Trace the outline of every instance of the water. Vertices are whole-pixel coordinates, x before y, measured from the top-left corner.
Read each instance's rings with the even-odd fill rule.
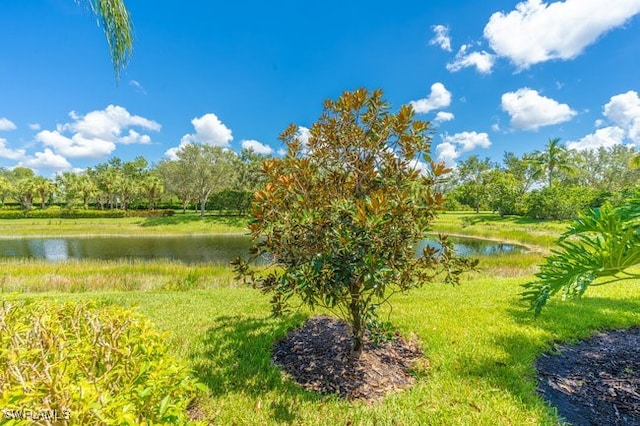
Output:
[[[171,260],[186,263],[211,263],[226,264],[238,256],[246,255],[250,246],[250,237],[242,235],[218,235],[214,236],[177,236],[147,237],[143,236],[127,237],[77,237],[0,239],[0,258],[16,258],[45,259],[51,262],[88,259],[101,260],[118,260],[125,259],[146,261],[153,260]],[[520,246],[484,240],[472,239],[451,238],[455,243],[455,250],[460,254],[467,256],[519,252],[526,250]],[[425,240],[418,249],[420,253],[425,244],[438,245],[433,241]]]

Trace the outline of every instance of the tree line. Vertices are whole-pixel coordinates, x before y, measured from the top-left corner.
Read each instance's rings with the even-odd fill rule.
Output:
[[[124,161],[116,157],[78,173],[70,171],[64,172],[51,179],[36,175],[33,170],[25,167],[17,167],[11,170],[0,168],[0,203],[3,207],[8,204],[14,204],[25,210],[29,210],[36,206],[43,208],[53,204],[71,208],[124,209],[141,208],[153,210],[160,205],[172,208],[178,206],[185,212],[194,205],[203,217],[207,208],[239,214],[246,214],[253,194],[262,185],[259,171],[262,161],[267,157],[245,149],[239,154],[229,150],[207,145],[189,144],[178,151],[176,160],[166,160],[151,166],[144,157],[138,157],[131,161]]]
[[[443,190],[447,197],[446,208],[450,210],[490,210],[503,215],[521,215],[539,219],[569,219],[575,217],[577,212],[589,207],[598,207],[607,201],[617,202],[623,199],[640,186],[640,169],[635,165],[638,161],[638,153],[633,147],[620,145],[607,148],[580,151],[567,149],[558,139],[550,139],[543,150],[535,151],[518,156],[511,152],[505,153],[501,164],[492,162],[487,157],[483,160],[474,154],[461,163],[451,175]]]
[[[198,209],[202,217],[208,209],[244,215],[248,212],[254,192],[260,189],[263,182],[260,171],[262,163],[267,157],[246,149],[238,154],[229,150],[206,145],[190,144],[178,151],[176,160],[163,160],[156,165],[150,165],[144,157],[138,157],[131,161],[124,161],[116,157],[78,173],[69,171],[57,175],[54,179],[38,176],[29,168],[0,169],[0,204],[17,204],[27,211],[36,205],[42,208],[52,204],[74,208],[121,209],[142,208],[153,210],[159,206],[183,209]],[[531,152],[518,156],[511,152],[505,153],[501,164],[473,155],[460,163],[439,189],[446,195],[445,208],[449,210],[489,210],[504,215],[521,215],[539,219],[570,219],[579,211],[588,207],[598,207],[606,201],[622,200],[635,188],[640,187],[640,169],[633,165],[638,162],[638,152],[632,147],[621,145],[589,151],[567,150],[558,139],[551,139],[543,150]]]

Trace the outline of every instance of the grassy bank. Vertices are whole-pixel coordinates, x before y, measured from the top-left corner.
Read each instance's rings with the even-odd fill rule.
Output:
[[[477,214],[473,212],[442,212],[434,222],[434,231],[455,234],[465,235],[520,243],[537,246],[547,249],[553,246],[559,235],[567,229],[569,221],[547,221],[537,220],[516,216],[501,217],[495,214],[484,212]]]
[[[269,359],[273,343],[311,314],[304,309],[280,321],[270,318],[269,297],[234,283],[232,271],[226,266],[189,265],[167,262],[138,263],[85,261],[53,264],[42,261],[3,261],[0,279],[2,298],[37,298],[63,300],[99,299],[134,309],[149,317],[158,328],[166,332],[169,346],[176,355],[186,360],[210,390],[202,407],[214,424],[261,424],[446,425],[453,424],[486,425],[550,425],[558,423],[554,411],[543,403],[536,391],[534,360],[543,352],[552,350],[557,342],[585,338],[598,330],[640,325],[640,296],[636,281],[591,288],[581,301],[562,302],[554,298],[540,319],[535,319],[519,299],[520,285],[531,280],[543,255],[534,252],[481,257],[480,271],[466,274],[461,285],[454,288],[437,283],[395,298],[390,320],[407,336],[416,333],[428,361],[417,369],[414,388],[394,394],[375,404],[352,403],[303,391],[282,375]],[[438,219],[436,230],[549,246],[565,228],[565,223],[540,223],[512,218],[500,219],[489,214],[446,213]],[[167,218],[153,225],[142,219],[116,219],[112,224],[148,232],[169,233],[211,231],[211,224],[191,219],[175,223],[164,222]],[[46,233],[58,225],[42,223],[40,232]],[[229,229],[242,229],[243,223],[222,223]],[[99,227],[96,223],[80,221],[79,227]]]
[[[173,216],[142,218],[131,217],[127,218],[73,219],[0,219],[0,237],[21,237],[28,236],[35,237],[71,235],[143,235],[190,234],[207,234],[246,233],[248,218],[231,216],[206,216],[202,218],[195,214],[177,214]]]

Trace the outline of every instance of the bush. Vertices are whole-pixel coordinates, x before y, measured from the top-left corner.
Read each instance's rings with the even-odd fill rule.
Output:
[[[155,210],[131,210],[127,211],[126,216],[129,217],[158,217],[173,216],[175,213],[175,211],[171,209],[159,209]]]
[[[4,302],[0,306],[0,377],[0,406],[5,410],[31,410],[35,413],[56,411],[60,417],[69,412],[71,424],[94,425],[102,424],[183,423],[187,421],[186,409],[192,399],[203,386],[190,376],[187,368],[168,355],[163,336],[152,329],[148,322],[139,315],[115,306],[99,307],[94,303]]]
[[[598,196],[598,192],[594,189],[582,187],[566,187],[555,185],[550,187],[546,187],[540,190],[534,190],[527,195],[525,202],[526,216],[536,219],[556,219],[560,220],[571,219],[575,217],[579,211],[591,206],[596,200]]]

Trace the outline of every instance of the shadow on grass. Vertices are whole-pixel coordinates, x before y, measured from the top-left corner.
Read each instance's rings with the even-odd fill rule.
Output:
[[[172,216],[154,217],[148,217],[142,222],[141,226],[146,227],[163,226],[178,225],[199,222],[222,225],[232,227],[245,228],[247,224],[247,217],[243,216],[224,216],[208,215],[201,217],[195,214],[177,214]]]
[[[460,361],[462,366],[461,374],[476,377],[488,383],[491,387],[505,390],[524,404],[531,407],[539,406],[541,400],[536,391],[537,381],[534,363],[542,353],[554,351],[558,343],[573,343],[587,338],[600,331],[615,329],[626,328],[640,324],[640,301],[598,297],[587,297],[580,300],[564,302],[559,301],[551,304],[544,309],[540,317],[535,318],[523,303],[515,300],[508,312],[518,327],[518,331],[495,335],[491,340],[496,347],[496,356],[482,356],[470,353],[463,356]],[[548,413],[553,421],[555,408],[547,405]]]
[[[501,217],[497,214],[493,214],[489,215],[480,215],[466,216],[462,218],[462,222],[467,225],[474,225],[486,223],[503,222],[508,222],[521,225],[536,224],[548,222],[554,222],[552,221],[547,221],[539,219],[534,219],[521,216],[509,215]]]
[[[278,320],[267,318],[248,318],[244,316],[224,316],[216,319],[216,324],[207,331],[197,348],[190,356],[196,375],[201,382],[208,386],[212,395],[216,397],[232,392],[244,393],[256,398],[272,391],[284,397],[271,402],[268,406],[272,411],[273,418],[280,422],[291,423],[297,419],[295,398],[317,401],[324,397],[303,390],[291,381],[283,378],[279,368],[274,365],[271,360],[273,344],[286,335],[287,331],[301,325],[307,317],[300,314],[284,319]]]

